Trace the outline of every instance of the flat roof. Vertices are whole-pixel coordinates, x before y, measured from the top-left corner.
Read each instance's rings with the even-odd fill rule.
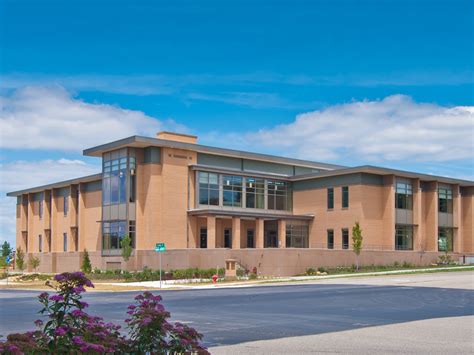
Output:
[[[269,162],[313,168],[324,170],[329,170],[345,168],[344,166],[311,161],[252,152],[207,146],[198,144],[181,142],[156,138],[139,136],[132,136],[126,138],[101,145],[84,150],[83,153],[86,156],[90,156],[101,157],[103,153],[125,147],[132,147],[143,148],[153,146],[182,149],[195,151],[201,153],[205,153],[231,157],[242,158]]]
[[[387,168],[368,165],[354,167],[316,173],[288,177],[290,181],[301,181],[321,178],[356,173],[367,173],[379,175],[395,175],[400,177],[417,178],[423,181],[436,181],[449,184],[458,184],[461,186],[474,186],[474,181],[453,178],[428,174]]]
[[[75,184],[90,182],[100,180],[102,179],[102,174],[101,173],[97,174],[91,175],[86,176],[58,182],[49,184],[16,191],[8,192],[7,195],[11,197],[18,196],[23,194],[41,192],[45,190],[65,187],[70,185]]]

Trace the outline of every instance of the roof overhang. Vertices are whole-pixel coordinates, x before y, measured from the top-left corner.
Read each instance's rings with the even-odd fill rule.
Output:
[[[13,197],[18,196],[25,194],[31,193],[42,192],[42,191],[65,187],[76,184],[84,183],[101,180],[102,178],[102,174],[96,174],[63,181],[50,184],[39,186],[27,189],[15,191],[7,193],[7,196]]]

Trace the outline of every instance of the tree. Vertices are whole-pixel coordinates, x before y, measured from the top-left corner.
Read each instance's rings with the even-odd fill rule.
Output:
[[[17,267],[20,271],[23,271],[25,268],[25,254],[20,247],[18,249],[17,247],[15,258],[15,263]]]
[[[126,263],[129,259],[132,253],[133,249],[132,245],[132,241],[129,235],[125,235],[123,239],[121,240],[122,256],[125,262],[126,260]]]
[[[5,241],[2,245],[1,252],[1,256],[5,258],[11,255],[13,250],[10,245],[9,242]]]
[[[352,229],[352,234],[353,250],[356,255],[356,266],[357,272],[359,269],[359,256],[362,249],[362,244],[363,240],[362,231],[360,227],[359,222],[355,222],[355,224]]]
[[[92,271],[92,267],[89,255],[87,250],[85,248],[84,253],[81,267],[81,271],[82,271],[86,274],[90,274]]]
[[[30,255],[29,258],[28,263],[31,268],[35,271],[39,267],[40,263],[40,259],[37,257],[32,256],[34,255]]]

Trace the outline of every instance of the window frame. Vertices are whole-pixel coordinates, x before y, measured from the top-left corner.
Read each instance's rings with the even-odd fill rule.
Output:
[[[332,229],[327,229],[327,249],[333,250],[334,248],[334,230]],[[330,239],[332,240],[330,243]]]
[[[328,189],[327,187],[327,210],[334,210],[334,189],[333,187],[329,187]]]
[[[349,229],[347,228],[342,228],[341,231],[341,245],[343,250],[348,250],[349,248],[350,243],[349,234]],[[344,238],[345,238],[345,234],[347,234],[347,243],[345,243]]]
[[[397,224],[396,223],[395,230],[395,250],[400,251],[413,251],[414,249],[414,230],[413,225]],[[410,242],[408,243],[399,243],[400,240],[402,240],[406,239]]]
[[[341,205],[342,209],[348,209],[349,207],[349,186],[342,186],[341,189]]]

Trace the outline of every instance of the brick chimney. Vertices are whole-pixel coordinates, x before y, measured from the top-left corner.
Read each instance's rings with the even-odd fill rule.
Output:
[[[162,131],[156,134],[156,138],[158,139],[174,141],[179,142],[196,144],[197,142],[198,137],[193,135],[184,134],[172,132]]]

